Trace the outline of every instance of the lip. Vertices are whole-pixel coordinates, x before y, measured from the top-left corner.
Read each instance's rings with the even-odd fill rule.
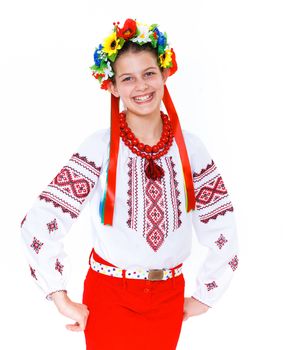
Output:
[[[132,97],[133,101],[138,104],[145,104],[151,102],[154,96],[154,92],[150,92],[152,93],[147,93],[145,94]],[[148,96],[150,97],[144,100],[137,100],[137,98],[143,98],[147,96]]]

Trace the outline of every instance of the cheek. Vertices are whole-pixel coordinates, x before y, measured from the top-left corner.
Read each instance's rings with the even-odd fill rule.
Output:
[[[158,77],[158,78],[152,80],[151,84],[154,88],[159,89],[163,89],[164,83],[162,79],[160,78],[162,77]]]
[[[131,93],[132,89],[130,85],[131,84],[125,84],[117,86],[119,94],[122,99],[126,99],[129,98]]]

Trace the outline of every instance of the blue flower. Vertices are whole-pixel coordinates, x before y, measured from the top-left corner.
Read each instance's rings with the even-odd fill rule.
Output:
[[[101,63],[100,54],[100,52],[103,46],[100,44],[98,48],[95,50],[94,55],[94,59],[95,65],[99,67]]]
[[[159,31],[157,27],[156,26],[155,30],[154,30],[158,37],[157,42],[158,42],[158,46],[160,46],[165,47],[167,43],[166,37],[165,37],[163,33]]]

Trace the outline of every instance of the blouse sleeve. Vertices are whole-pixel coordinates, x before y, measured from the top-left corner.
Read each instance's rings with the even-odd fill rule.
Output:
[[[237,233],[234,209],[229,194],[216,165],[205,146],[198,136],[187,132],[187,138],[191,138],[192,149],[191,162],[192,171],[196,202],[196,207],[192,214],[192,220],[194,229],[198,240],[200,244],[208,248],[207,256],[197,275],[197,285],[192,297],[211,307],[219,300],[228,287],[238,266],[238,244]]]
[[[36,283],[43,291],[49,300],[52,292],[62,290],[66,290],[68,263],[62,240],[80,214],[89,199],[97,184],[100,173],[102,161],[102,150],[105,142],[102,137],[104,129],[101,129],[88,136],[76,151],[69,159],[54,178],[38,196],[26,214],[21,223],[21,237],[28,263],[31,276]]]

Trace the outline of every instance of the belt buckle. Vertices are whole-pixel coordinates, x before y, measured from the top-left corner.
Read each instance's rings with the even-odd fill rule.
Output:
[[[148,275],[148,279],[153,281],[156,280],[162,280],[164,275],[164,270],[162,269],[150,269]]]

